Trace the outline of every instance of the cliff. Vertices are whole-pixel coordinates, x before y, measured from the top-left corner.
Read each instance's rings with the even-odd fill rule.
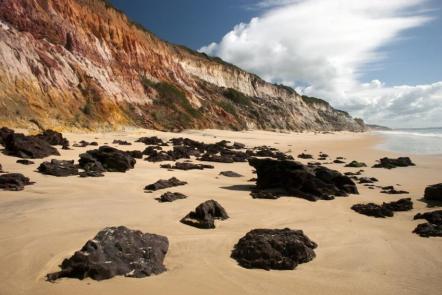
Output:
[[[126,126],[135,126],[168,130],[191,128],[319,130],[345,130],[360,131],[365,129],[363,121],[352,119],[347,113],[333,109],[326,101],[299,96],[293,89],[268,83],[258,77],[225,62],[161,40],[140,26],[131,22],[124,14],[100,0],[1,0],[0,8],[0,124],[12,127],[27,127],[34,125],[47,128],[70,129],[111,129]]]

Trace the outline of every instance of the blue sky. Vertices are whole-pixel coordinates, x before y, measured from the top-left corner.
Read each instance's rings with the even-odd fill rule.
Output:
[[[132,0],[109,0],[113,5],[122,10],[133,20],[143,25],[163,39],[220,57],[260,76],[269,81],[287,84],[305,94],[321,97],[329,101],[335,106],[373,123],[379,123],[395,127],[424,127],[432,125],[440,125],[438,111],[442,111],[442,15],[442,1],[438,0],[237,0],[164,0],[160,1]]]

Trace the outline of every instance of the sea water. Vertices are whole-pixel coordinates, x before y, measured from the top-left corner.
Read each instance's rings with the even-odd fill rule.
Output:
[[[433,154],[442,155],[442,127],[437,128],[427,128],[405,129],[397,129],[385,131],[375,131],[375,133],[381,135],[384,140],[377,148],[397,152],[416,154]]]

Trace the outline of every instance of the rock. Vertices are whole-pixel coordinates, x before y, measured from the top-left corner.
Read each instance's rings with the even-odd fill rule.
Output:
[[[286,228],[284,229],[255,229],[249,232],[243,237],[238,242],[234,247],[231,257],[237,261],[241,267],[252,269],[262,269],[269,270],[273,269],[280,270],[293,270],[300,264],[309,262],[315,258],[315,254],[314,249],[317,248],[317,244],[309,239],[301,230],[293,230]]]
[[[242,143],[236,142],[234,142],[232,146],[234,149],[245,149],[246,145]]]
[[[186,183],[188,182],[181,181],[174,177],[171,178],[167,180],[159,180],[156,182],[145,187],[145,190],[150,191],[154,191],[172,187],[180,186],[188,184]]]
[[[364,173],[364,170],[360,170],[356,172],[345,172],[344,175],[349,176],[358,176],[362,174],[363,171]]]
[[[424,195],[424,199],[428,201],[435,201],[442,202],[442,183],[440,183],[438,184],[430,185],[426,187]]]
[[[35,159],[44,158],[53,155],[60,155],[56,148],[52,147],[49,143],[39,138],[32,136],[25,136],[24,134],[16,133],[12,133],[7,136],[4,141],[5,151],[6,155],[15,156],[22,158],[30,158]]]
[[[255,168],[257,172],[257,190],[277,190],[285,195],[304,198],[311,201],[321,200],[330,200],[337,196],[346,196],[349,194],[358,194],[357,188],[354,182],[348,177],[336,171],[321,166],[317,167],[310,167],[294,161],[250,158],[248,163]]]
[[[392,217],[394,211],[408,211],[413,209],[413,204],[410,198],[402,199],[397,201],[386,203],[381,204],[383,205],[378,205],[373,203],[363,204],[356,204],[350,208],[359,213],[364,215],[382,218],[387,217]]]
[[[146,155],[148,156],[153,155],[157,153],[162,150],[162,147],[158,146],[150,146],[146,147],[142,153],[144,154],[142,155]]]
[[[226,177],[230,177],[235,178],[242,177],[244,176],[240,174],[233,171],[223,171],[218,174]]]
[[[6,127],[2,127],[1,129],[0,127],[0,145],[5,145],[5,141],[6,137],[10,136],[9,135],[14,133],[14,130],[10,129]]]
[[[35,182],[31,182],[30,179],[21,174],[17,173],[11,173],[9,174],[4,174],[0,175],[0,189],[6,190],[9,191],[19,191],[23,190],[26,185],[31,185]]]
[[[15,162],[23,165],[30,165],[35,164],[35,162],[25,159],[20,159]]]
[[[167,152],[174,160],[183,159],[190,159],[191,156],[199,157],[200,156],[200,152],[194,148],[193,147],[183,146],[174,146],[172,150]]]
[[[296,157],[303,159],[313,159],[313,156],[310,154],[309,154],[302,153],[300,154]]]
[[[157,162],[168,161],[172,161],[175,159],[166,152],[162,151],[159,152],[155,150],[155,152],[150,155],[144,160],[151,162]]]
[[[371,177],[363,177],[359,178],[359,183],[362,184],[368,184],[376,182],[377,182],[379,181],[375,178]]]
[[[224,156],[211,154],[205,153],[207,154],[203,154],[199,159],[201,161],[211,162],[228,163],[234,163],[233,157],[225,155]]]
[[[422,237],[442,237],[442,210],[435,210],[437,211],[423,213],[423,214],[420,213],[414,216],[415,220],[420,219],[424,219],[428,222],[427,223],[421,224],[418,225],[413,232],[421,236]]]
[[[211,229],[215,228],[215,219],[221,220],[225,220],[229,218],[229,217],[224,208],[217,202],[213,200],[210,200],[203,203],[196,207],[195,211],[191,212],[179,221],[184,224],[192,226],[203,229]]]
[[[136,141],[136,142],[140,142],[145,144],[148,145],[165,145],[165,144],[162,139],[159,138],[155,136],[151,137],[142,137],[137,140]]]
[[[53,130],[49,129],[44,131],[43,132],[43,133],[36,135],[36,137],[44,141],[45,141],[51,145],[59,145],[65,148],[65,149],[69,147],[69,141],[65,138],[64,138],[62,134]]]
[[[105,175],[102,173],[106,171],[102,164],[95,158],[90,154],[89,153],[80,154],[79,167],[85,171],[79,173],[80,177],[102,177]]]
[[[251,195],[253,199],[278,199],[280,196],[281,195],[275,192],[267,191],[254,190],[256,191],[253,191],[249,194]]]
[[[370,203],[366,204],[357,204],[352,206],[351,209],[361,214],[378,218],[392,217],[393,215],[393,211],[385,206],[379,205],[373,203]]]
[[[384,186],[386,187],[382,187],[382,189],[381,193],[388,194],[409,194],[409,192],[402,190],[397,190],[392,186]]]
[[[89,142],[82,140],[80,142],[73,144],[73,147],[86,147],[90,145],[91,146],[98,146],[98,143],[96,142]]]
[[[210,169],[214,169],[214,166],[210,165],[201,164],[197,164],[186,162],[176,162],[174,166],[173,166],[169,164],[161,165],[160,167],[162,168],[171,169],[186,170],[184,171],[191,170],[197,170]]]
[[[367,165],[365,163],[356,161],[353,161],[344,166],[346,167],[359,168],[363,167],[367,167]]]
[[[86,242],[86,244],[70,258],[63,261],[61,265],[61,271],[47,275],[48,281],[54,281],[61,278],[76,278],[81,280],[89,277],[90,278],[99,281],[111,278],[115,276],[123,276],[135,278],[141,278],[153,275],[157,275],[167,270],[166,269],[163,262],[168,250],[169,244],[167,237],[162,236],[129,229],[123,226],[106,228],[101,231],[92,239]]]
[[[126,152],[117,149],[112,147],[106,146],[101,146],[99,149],[87,151],[88,156],[83,155],[85,154],[80,155],[80,164],[81,168],[85,169],[83,163],[88,163],[91,161],[91,157],[97,161],[101,163],[102,167],[109,172],[126,172],[126,171],[134,168],[136,161],[133,157]]]
[[[43,174],[48,175],[50,175],[60,177],[65,177],[69,176],[78,175],[79,173],[78,169],[78,165],[74,164],[74,163],[73,159],[72,161],[60,160],[53,159],[49,162],[44,162],[38,167],[38,171]]]
[[[381,168],[392,169],[398,167],[416,166],[413,164],[409,157],[400,157],[396,159],[392,159],[385,157],[381,159],[380,159],[378,164],[374,164],[373,168]]]
[[[429,223],[424,223],[418,225],[413,232],[421,236],[422,237],[442,237],[442,224],[437,225]]]
[[[413,203],[410,198],[404,198],[397,201],[387,203],[383,203],[383,206],[391,210],[392,211],[409,211],[413,209]]]
[[[333,161],[333,163],[338,164],[344,164],[347,162],[337,159]]]
[[[115,140],[114,139],[113,144],[124,145],[131,145],[133,144],[129,142],[124,140]]]
[[[180,199],[184,199],[188,197],[187,196],[183,194],[175,192],[174,193],[170,192],[167,192],[162,195],[158,199],[159,202],[172,202]]]

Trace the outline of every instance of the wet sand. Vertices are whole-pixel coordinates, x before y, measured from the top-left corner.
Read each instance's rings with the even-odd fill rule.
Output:
[[[43,160],[35,160],[36,164],[27,167],[14,162],[18,159],[0,154],[0,161],[4,171],[22,173],[37,183],[20,192],[0,192],[0,295],[31,294],[35,295],[124,294],[316,294],[438,294],[442,288],[442,238],[421,238],[411,232],[421,222],[412,220],[417,212],[431,211],[420,200],[426,185],[442,182],[442,156],[410,156],[417,166],[390,170],[366,168],[363,176],[378,177],[380,186],[402,184],[396,188],[409,191],[410,195],[386,195],[358,184],[360,194],[328,201],[309,202],[298,198],[281,198],[277,200],[253,200],[249,194],[250,178],[255,176],[247,163],[223,164],[214,162],[215,169],[200,171],[171,171],[159,168],[160,164],[138,160],[134,169],[124,173],[107,173],[103,178],[56,177],[42,175],[34,171]],[[167,236],[171,244],[165,262],[168,271],[160,275],[141,279],[118,277],[104,281],[65,279],[52,283],[45,282],[45,274],[59,270],[58,265],[104,227],[119,225]],[[73,143],[80,140],[97,141],[101,145],[117,139],[132,141],[140,137],[156,135],[164,139],[183,136],[206,142],[215,142],[223,139],[241,142],[249,146],[270,145],[295,156],[306,150],[315,156],[322,150],[334,159],[338,156],[365,162],[370,166],[382,156],[409,156],[375,149],[380,139],[374,135],[357,133],[315,134],[276,133],[259,131],[239,132],[211,130],[192,131],[176,134],[144,130],[134,130],[124,132],[85,134],[64,134]],[[229,255],[234,245],[247,231],[256,228],[281,228],[303,229],[318,245],[316,258],[292,271],[274,271],[242,269]],[[218,223],[215,230],[201,230],[181,224],[179,220],[199,204],[207,199],[215,199],[226,209],[231,218]],[[393,218],[377,219],[355,213],[349,208],[355,203],[391,201],[410,196],[415,202],[413,211],[396,213]],[[168,190],[148,193],[143,192],[144,185],[173,176],[188,182],[188,185],[169,190],[186,194],[190,198],[170,203],[159,203],[154,199]],[[95,147],[86,147],[66,151],[59,149],[62,155],[59,159],[78,159],[79,154]],[[230,178],[217,175],[227,169],[243,174],[243,178]],[[135,143],[131,146],[112,146],[128,150],[144,150],[145,144]],[[343,172],[359,170],[332,163],[326,166]]]

